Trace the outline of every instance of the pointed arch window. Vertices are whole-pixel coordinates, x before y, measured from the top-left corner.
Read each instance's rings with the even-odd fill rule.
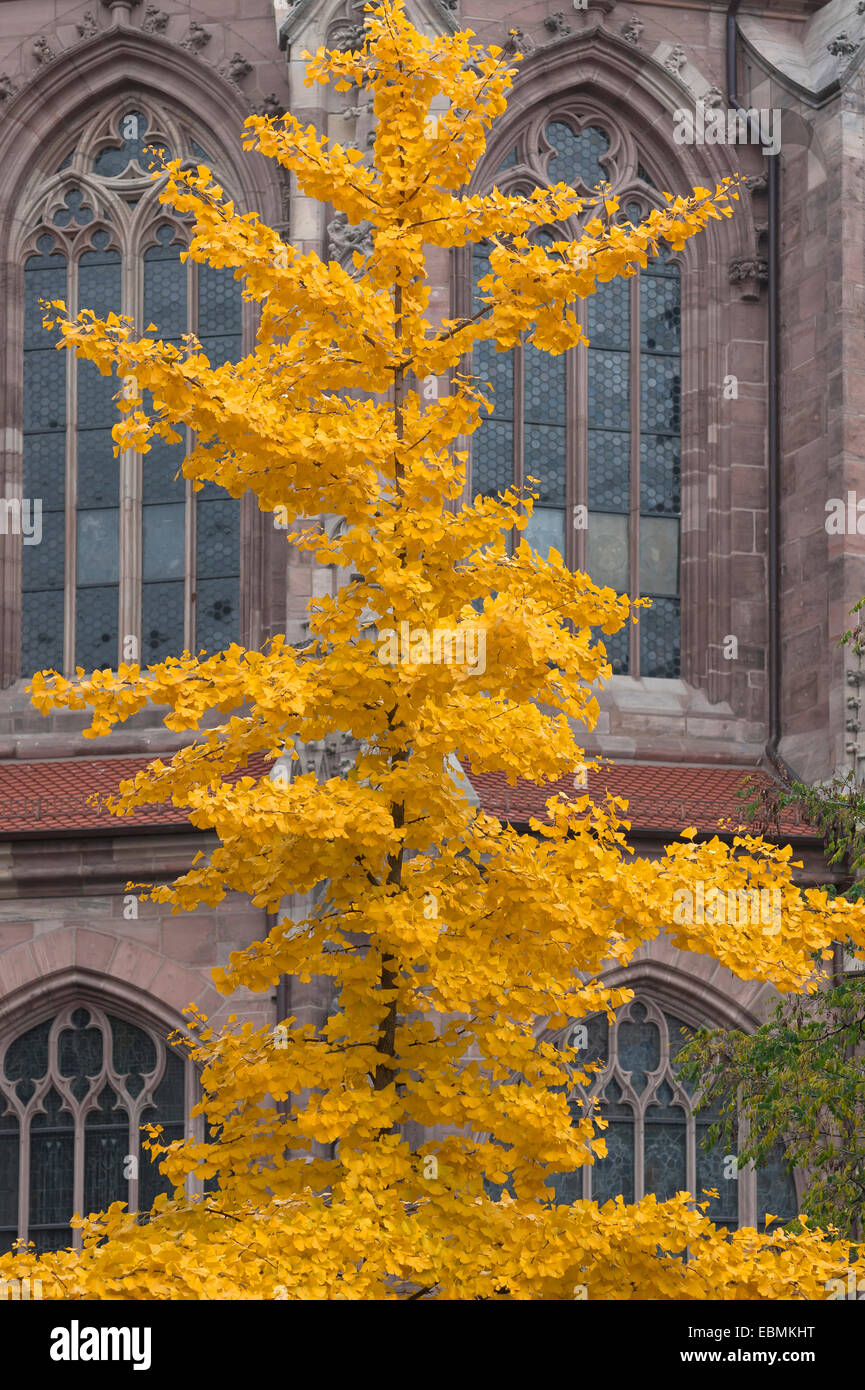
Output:
[[[48,180],[41,173],[27,218],[31,229],[24,248],[25,319],[22,493],[42,503],[42,543],[22,546],[22,673],[50,667],[72,674],[76,666],[92,669],[131,659],[149,665],[185,648],[219,650],[239,635],[239,503],[210,483],[198,492],[178,473],[192,437],[172,447],[159,442],[143,457],[128,450],[115,460],[110,429],[118,417],[114,399],[122,384],[114,377],[102,377],[95,365],[58,351],[41,325],[40,299],[64,299],[72,312],[91,307],[99,316],[117,310],[132,317],[143,332],[153,322],[161,338],[179,345],[185,333],[195,333],[212,362],[236,361],[241,353],[241,287],[230,272],[181,261],[188,239],[187,226],[157,201],[158,188],[147,172],[157,150],[193,163],[212,160],[183,124],[145,100],[134,100],[92,120]]]
[[[651,597],[653,607],[641,614],[639,623],[603,640],[615,674],[668,678],[680,675],[680,591],[679,587],[681,424],[680,269],[675,259],[659,257],[630,279],[609,282],[576,308],[590,343],[555,358],[526,343],[503,355],[486,343],[475,348],[474,371],[493,386],[495,411],[472,436],[472,494],[493,495],[509,484],[537,478],[540,495],[524,537],[544,555],[554,546],[574,569],[586,570],[594,581],[635,597]],[[621,199],[623,221],[641,221],[659,198],[631,136],[589,116],[566,111],[526,130],[493,178],[500,191],[526,193],[543,184],[564,181],[587,193],[606,180]],[[489,271],[487,246],[474,248],[473,286]],[[540,235],[546,241],[579,235],[577,221]]]
[[[89,1003],[70,1006],[0,1043],[0,1249],[9,1249],[18,1237],[35,1241],[38,1251],[80,1246],[80,1233],[70,1231],[71,1216],[99,1211],[121,1199],[133,1211],[149,1211],[157,1195],[171,1188],[144,1147],[141,1124],[162,1124],[164,1143],[183,1137],[196,1096],[196,1077],[192,1060],[166,1043],[156,1028],[115,1015]]]
[[[737,1169],[733,1156],[718,1145],[707,1147],[705,1140],[720,1111],[696,1108],[694,1088],[680,1076],[676,1058],[694,1029],[647,996],[638,996],[619,1010],[612,1026],[602,1014],[566,1029],[558,1036],[563,1044],[580,1047],[581,1060],[600,1065],[589,1087],[575,1087],[569,1099],[575,1122],[590,1112],[608,1121],[603,1133],[608,1155],[573,1173],[556,1177],[551,1183],[559,1204],[588,1199],[603,1204],[620,1194],[628,1204],[650,1193],[665,1201],[684,1189],[699,1196],[705,1189],[717,1190],[705,1213],[716,1225],[730,1229],[755,1223],[765,1230],[767,1213],[790,1221],[798,1212],[794,1179],[779,1151],[770,1163],[757,1170]]]

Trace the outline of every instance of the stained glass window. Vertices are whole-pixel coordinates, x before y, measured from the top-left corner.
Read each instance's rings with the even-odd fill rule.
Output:
[[[25,294],[23,496],[42,499],[42,541],[37,545],[22,544],[22,673],[50,667],[71,673],[78,664],[88,670],[138,658],[146,666],[189,647],[216,650],[237,639],[239,611],[239,503],[212,485],[197,495],[179,472],[191,442],[189,435],[174,447],[157,443],[144,457],[130,452],[115,459],[111,427],[120,419],[115,399],[124,384],[87,362],[54,350],[56,335],[43,330],[40,300],[64,299],[72,310],[90,307],[100,317],[113,310],[131,316],[143,331],[153,322],[162,339],[178,344],[186,332],[196,333],[215,365],[241,356],[241,287],[231,272],[181,261],[188,238],[186,226],[158,203],[159,181],[152,183],[149,172],[159,151],[198,163],[204,151],[169,114],[138,99],[97,117],[80,133],[38,208],[25,259]]]
[[[680,672],[680,483],[681,379],[680,288],[678,267],[661,256],[632,278],[599,285],[595,294],[576,306],[590,344],[554,358],[525,343],[502,355],[487,343],[475,348],[474,372],[492,386],[494,410],[472,437],[472,483],[474,494],[495,495],[507,486],[537,480],[538,497],[524,536],[542,555],[554,547],[574,569],[585,569],[596,583],[653,600],[635,628],[602,637],[614,674],[676,678]],[[527,146],[512,178],[524,181],[526,165],[533,166],[538,184],[565,182],[587,191],[607,181],[623,196],[624,218],[639,222],[647,213],[645,170],[618,167],[610,134],[595,124],[584,125],[563,116],[547,123],[535,154]],[[474,248],[474,309],[481,307],[478,281],[490,271],[487,247]],[[494,181],[507,193],[510,163],[498,169]],[[555,235],[577,236],[577,224]],[[640,192],[641,201],[626,195],[629,186]]]
[[[697,1109],[693,1087],[679,1075],[677,1055],[694,1030],[679,1017],[662,1011],[652,999],[641,997],[620,1008],[611,1027],[603,1015],[584,1021],[579,1033],[571,1026],[558,1035],[561,1045],[577,1046],[582,1038],[585,1061],[602,1063],[589,1087],[575,1087],[569,1099],[575,1121],[590,1112],[608,1122],[603,1134],[608,1155],[573,1173],[558,1175],[549,1182],[558,1204],[590,1199],[602,1204],[619,1195],[631,1203],[652,1192],[662,1201],[683,1190],[700,1195],[707,1188],[717,1190],[705,1213],[719,1226],[733,1229],[742,1224],[739,1207],[756,1195],[757,1222],[764,1230],[767,1212],[787,1222],[797,1214],[795,1183],[780,1151],[764,1169],[738,1171],[734,1156],[719,1145],[707,1146],[708,1129],[719,1116],[718,1109]]]
[[[74,1212],[94,1213],[121,1199],[133,1210],[148,1211],[156,1195],[169,1190],[168,1183],[144,1147],[140,1126],[147,1123],[162,1124],[164,1141],[183,1137],[195,1082],[191,1062],[151,1029],[107,1013],[89,1004],[65,1009],[0,1045],[0,1249],[7,1250],[19,1236],[33,1240],[41,1252],[81,1243],[68,1224]]]

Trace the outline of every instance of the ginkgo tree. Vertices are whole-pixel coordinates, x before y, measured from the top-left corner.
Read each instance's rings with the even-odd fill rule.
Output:
[[[415,31],[397,0],[369,11],[362,46],[311,57],[306,80],[372,96],[376,130],[370,154],[333,143],[293,117],[248,119],[244,143],[288,169],[301,192],[370,227],[371,249],[349,269],[286,243],[253,213],[239,213],[207,169],[165,165],[161,198],[191,220],[191,259],[233,269],[259,311],[256,347],[238,363],[213,364],[191,335],[180,347],[139,333],[128,319],[50,307],[66,347],[124,380],[114,443],[146,455],[152,441],[195,431],[184,474],[293,517],[341,516],[338,536],[304,521],[290,540],[350,576],[337,593],[310,601],[308,638],[167,659],[154,667],[36,675],[31,694],[37,709],[91,709],[93,737],[151,705],[166,707],[165,726],[190,733],[187,746],[123,783],[111,807],[119,817],[169,799],[218,845],[151,898],[181,913],[240,892],[275,914],[288,895],[317,892],[317,906],[302,921],[283,920],[216,974],[220,990],[272,991],[280,976],[329,979],[333,1005],[320,1025],[286,1018],[270,1029],[232,1020],[219,1032],[192,1010],[187,1043],[200,1066],[208,1139],[167,1145],[160,1158],[174,1185],[143,1223],[120,1204],[84,1220],[83,1249],[43,1255],[21,1250],[0,1260],[0,1274],[40,1274],[45,1298],[824,1298],[827,1280],[845,1274],[851,1249],[829,1232],[718,1232],[695,1193],[660,1202],[555,1205],[550,1179],[604,1155],[603,1123],[587,1109],[574,1121],[568,1096],[591,1079],[577,1047],[553,1046],[551,1031],[623,1004],[631,992],[604,984],[604,968],[622,965],[665,928],[678,948],[710,955],[744,979],[769,980],[782,992],[816,987],[814,961],[836,937],[865,945],[864,909],[794,885],[790,851],[749,836],[700,842],[689,828],[655,860],[630,853],[624,802],[557,795],[525,834],[474,807],[453,771],[455,753],[473,769],[549,784],[585,764],[577,733],[597,720],[595,685],[611,674],[601,638],[631,619],[628,599],[508,538],[525,527],[533,499],[511,491],[461,506],[468,458],[460,445],[495,402],[467,365],[476,343],[562,352],[583,340],[578,302],[733,211],[729,184],[666,199],[641,225],[620,224],[608,189],[586,198],[562,183],[521,197],[465,191],[516,74],[515,57],[476,44],[470,31],[433,39]],[[473,313],[442,321],[431,318],[426,252],[483,241],[490,254]],[[773,892],[781,910],[771,927],[682,921],[682,894],[701,885]],[[292,761],[302,743],[340,734],[357,753],[340,777],[250,775],[250,759]],[[483,650],[484,661],[432,660],[418,634],[451,634],[450,655]],[[571,219],[579,234],[541,243],[532,234]],[[409,654],[387,659],[384,634],[409,632]],[[188,1192],[190,1175],[209,1181],[202,1196]]]

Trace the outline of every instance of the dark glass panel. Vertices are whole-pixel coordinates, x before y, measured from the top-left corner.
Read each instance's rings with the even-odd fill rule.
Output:
[[[628,353],[590,349],[589,354],[588,385],[588,422],[590,428],[628,430],[630,423],[630,370]]]
[[[611,512],[628,512],[630,503],[630,433],[589,429],[588,434],[588,503],[590,511]]]
[[[169,1050],[167,1055],[165,1072],[154,1096],[154,1105],[147,1108],[142,1114],[141,1123],[161,1124],[164,1128],[159,1142],[164,1144],[183,1138],[185,1113],[185,1064],[177,1053]],[[148,1137],[143,1133],[140,1150],[139,1169],[139,1209],[143,1212],[149,1211],[158,1193],[171,1193],[171,1186],[143,1146],[143,1140]]]
[[[181,243],[174,241],[174,228],[164,225],[157,231],[158,245],[150,248],[144,253],[144,327],[155,322],[160,338],[178,338],[187,331],[187,267],[180,262]]]
[[[640,447],[641,455],[640,472],[641,494],[641,513],[647,514],[679,515],[681,506],[680,477],[680,465],[681,449],[679,436],[642,434]]]
[[[228,268],[217,268],[207,265],[198,265],[198,334],[200,338],[210,335],[234,335],[238,333],[242,310],[242,283],[234,278],[233,271]]]
[[[76,636],[75,663],[89,671],[115,665],[118,651],[118,590],[116,585],[98,587],[81,588],[76,595]]]
[[[142,476],[143,500],[145,504],[174,501],[184,502],[186,489],[185,479],[180,471],[186,455],[185,445],[181,443],[171,445],[161,440],[155,440],[142,460]]]
[[[18,1202],[19,1180],[19,1130],[18,1121],[0,1093],[0,1253],[10,1250],[18,1235]]]
[[[38,544],[22,543],[22,588],[24,592],[48,590],[62,590],[64,583],[65,529],[65,514],[59,511],[44,511],[41,516],[41,539]],[[35,516],[31,508],[29,529],[34,540],[39,534],[39,528],[33,529]]]
[[[552,122],[546,127],[545,136],[555,152],[550,158],[546,173],[548,183],[552,185],[561,182],[573,185],[580,179],[591,188],[608,180],[608,173],[599,161],[609,151],[610,139],[600,127],[590,126],[577,135],[564,122]]]
[[[618,1195],[622,1195],[626,1203],[634,1202],[634,1131],[633,1116],[630,1106],[621,1102],[621,1087],[612,1079],[606,1089],[607,1099],[599,1108],[599,1116],[609,1122],[607,1128],[597,1135],[606,1141],[607,1157],[595,1159],[592,1168],[592,1198],[600,1205]]]
[[[16,1082],[16,1094],[22,1102],[27,1103],[35,1093],[34,1081],[45,1076],[48,1068],[48,1041],[53,1019],[48,1019],[25,1032],[13,1041],[7,1049],[4,1069],[7,1080]]]
[[[22,673],[29,678],[36,671],[48,669],[63,670],[64,593],[62,589],[53,590],[25,592],[22,597]]]
[[[118,578],[119,550],[119,512],[117,508],[103,508],[92,510],[79,510],[77,516],[77,581],[79,586],[116,585]]]
[[[630,342],[630,280],[617,279],[606,283],[599,284],[595,293],[584,301],[585,329],[592,350],[617,350],[628,351]]]
[[[64,207],[57,210],[52,220],[56,226],[67,228],[74,224],[78,226],[85,225],[93,220],[93,209],[87,203],[81,190],[72,188],[64,197]]]
[[[756,1170],[758,1229],[765,1230],[767,1213],[780,1218],[779,1222],[771,1224],[770,1228],[791,1220],[799,1213],[793,1176],[786,1164],[783,1150],[779,1145],[769,1160],[761,1167]]]
[[[89,1111],[85,1119],[84,1172],[84,1215],[104,1211],[113,1201],[128,1201],[128,1179],[124,1177],[124,1161],[129,1151],[129,1120],[126,1110],[118,1104],[118,1097],[109,1085],[105,1085],[98,1098],[98,1109]]]
[[[58,1057],[60,1074],[65,1078],[72,1077],[71,1090],[76,1099],[81,1101],[90,1088],[90,1079],[100,1072],[103,1060],[103,1043],[101,1029],[87,1026],[89,1020],[84,1010],[79,1010],[73,1017],[73,1027],[65,1029],[60,1033],[58,1043]]]
[[[641,346],[644,350],[654,353],[679,353],[681,344],[680,291],[678,276],[655,272],[654,267],[648,266],[640,275]]]
[[[646,1087],[648,1073],[656,1071],[660,1064],[660,1033],[656,1024],[647,1020],[647,1012],[644,1006],[637,1002],[632,1005],[629,1019],[620,1023],[618,1037],[618,1055],[622,1070],[630,1073],[631,1084],[639,1095]]]
[[[152,1038],[142,1029],[127,1020],[108,1015],[112,1036],[112,1060],[114,1069],[118,1076],[125,1078],[125,1090],[136,1098],[145,1086],[144,1077],[153,1073],[157,1064],[157,1051]]]
[[[79,429],[77,436],[77,505],[82,511],[88,509],[117,508],[119,499],[120,460],[114,456],[114,446],[110,428],[98,429]]]
[[[199,497],[196,514],[197,552],[197,573],[200,579],[216,578],[222,575],[236,575],[239,565],[239,523],[238,506],[234,499],[201,501]]]
[[[686,1190],[686,1133],[685,1114],[681,1107],[673,1104],[673,1093],[668,1083],[663,1081],[657,1091],[655,1100],[648,1104],[645,1115],[644,1134],[645,1191],[656,1195],[659,1201],[672,1199],[677,1192]]]
[[[472,490],[474,495],[496,495],[512,485],[514,480],[513,446],[513,424],[490,419],[484,423],[472,438]]]
[[[161,150],[166,158],[170,157],[170,152],[162,139],[148,133],[148,120],[144,113],[134,109],[124,114],[119,123],[119,143],[102,149],[97,155],[93,164],[93,171],[102,177],[111,178],[121,175],[131,162],[136,161],[143,170],[153,167],[154,155],[148,148]]]
[[[143,507],[143,577],[145,581],[164,579],[183,578],[185,571],[185,504],[181,501],[162,504],[151,504]]]
[[[199,581],[197,587],[196,649],[203,649],[211,653],[224,649],[237,639],[239,615],[239,581],[237,575]]]
[[[639,622],[641,661],[641,673],[643,677],[678,678],[680,671],[680,601],[676,598],[653,598],[651,609],[641,611]]]
[[[66,354],[51,347],[29,350],[24,355],[24,373],[23,378],[24,400],[23,425],[25,433],[65,429],[66,415]],[[50,341],[46,333],[45,340]]]
[[[166,582],[150,582],[142,584],[142,611],[141,660],[143,665],[154,665],[171,655],[179,655],[184,649],[185,586],[183,579]]]
[[[675,596],[678,592],[679,582],[679,524],[676,518],[643,517],[640,524],[640,589],[643,594]]]
[[[73,1214],[74,1125],[71,1114],[61,1109],[61,1097],[52,1086],[42,1102],[44,1113],[36,1113],[31,1120],[30,1149],[29,1238],[34,1241],[39,1252],[66,1248],[72,1244],[72,1234],[68,1224]]]
[[[119,252],[112,250],[92,250],[83,253],[79,259],[78,276],[78,307],[90,309],[99,317],[105,317],[110,313],[120,314],[122,308],[121,263]]]
[[[681,411],[680,407],[681,385],[679,361],[678,357],[642,353],[641,358],[640,387],[641,401],[641,429],[651,433],[679,435],[681,427]]]
[[[606,652],[606,656],[612,670],[612,675],[627,675],[629,670],[629,637],[630,621],[625,627],[613,634],[606,634],[597,629],[593,634],[594,640],[602,644]]]

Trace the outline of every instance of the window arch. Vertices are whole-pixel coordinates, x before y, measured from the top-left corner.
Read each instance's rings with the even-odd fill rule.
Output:
[[[135,96],[90,120],[47,178],[42,173],[25,215],[30,231],[23,248],[25,314],[22,494],[42,501],[42,544],[22,547],[22,674],[49,666],[70,673],[136,658],[148,665],[184,648],[218,650],[236,637],[239,606],[239,504],[210,483],[197,493],[178,471],[192,438],[171,447],[159,440],[144,457],[127,450],[115,461],[110,429],[118,417],[113,399],[122,384],[69,353],[58,353],[41,324],[40,298],[63,298],[73,313],[82,307],[127,313],[144,332],[152,321],[163,339],[178,344],[185,333],[195,333],[213,362],[235,361],[241,353],[241,287],[231,272],[180,261],[188,240],[186,223],[157,201],[160,184],[147,173],[156,149],[191,163],[214,161],[185,125],[147,98]]]
[[[694,1088],[679,1073],[677,1055],[694,1031],[690,1025],[642,993],[618,1010],[611,1026],[605,1014],[594,1016],[555,1035],[559,1044],[579,1048],[582,1061],[600,1064],[589,1087],[575,1086],[569,1098],[575,1122],[591,1111],[606,1120],[607,1157],[551,1181],[558,1203],[590,1199],[603,1204],[620,1193],[629,1204],[650,1193],[665,1201],[683,1189],[699,1196],[704,1189],[716,1189],[719,1197],[710,1199],[706,1215],[719,1226],[733,1228],[752,1223],[755,1210],[758,1229],[765,1229],[767,1213],[788,1221],[798,1213],[795,1184],[780,1152],[759,1170],[737,1169],[721,1145],[708,1147],[704,1141],[721,1112],[715,1108],[696,1109]]]
[[[589,343],[555,358],[525,342],[507,354],[497,354],[492,343],[475,348],[474,371],[493,385],[495,412],[472,437],[472,490],[485,496],[534,476],[540,495],[524,537],[544,554],[553,545],[573,568],[587,570],[595,581],[631,595],[651,597],[652,609],[642,612],[639,623],[604,639],[614,673],[648,677],[678,677],[681,668],[679,567],[681,471],[680,269],[677,260],[660,256],[633,277],[605,283],[579,308]],[[621,201],[621,220],[641,221],[659,199],[633,139],[604,117],[566,110],[526,129],[493,178],[502,192],[526,193],[546,183],[568,182],[586,194],[607,180]],[[488,272],[487,247],[474,248],[473,286]],[[555,231],[555,239],[579,234],[577,219]]]
[[[171,1188],[143,1146],[142,1123],[161,1123],[164,1143],[183,1137],[195,1099],[196,1078],[192,1059],[167,1044],[157,1028],[120,1016],[93,1004],[72,1001],[43,1020],[0,1041],[0,1249],[9,1249],[19,1236],[35,1242],[39,1252],[81,1244],[80,1232],[69,1231],[71,1215],[102,1210],[115,1200],[127,1201],[130,1211],[148,1211],[157,1195]]]

